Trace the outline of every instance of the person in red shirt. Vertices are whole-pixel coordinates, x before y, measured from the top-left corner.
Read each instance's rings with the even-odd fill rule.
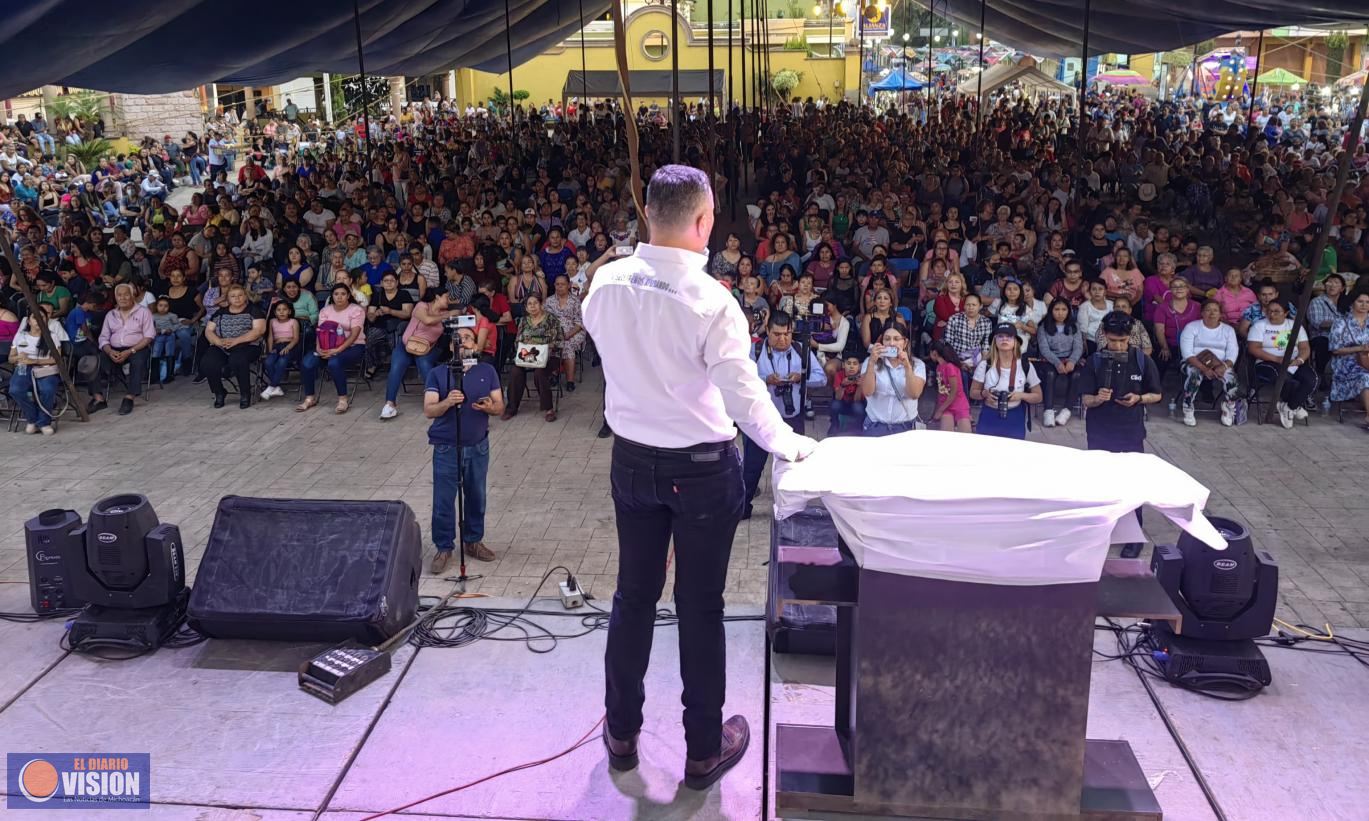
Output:
[[[239,170],[237,182],[240,187],[258,183],[265,179],[267,175],[266,171],[249,156],[246,160],[245,165]]]
[[[103,271],[103,262],[96,256],[90,243],[83,238],[72,239],[70,258],[77,273],[88,283],[92,283],[99,279]]]
[[[512,341],[517,331],[517,326],[512,317],[511,306],[507,296],[497,286],[497,280],[486,279],[479,282],[477,300],[481,294],[488,300],[491,313],[497,315],[496,324],[499,331],[498,336],[496,363],[500,362],[512,348]]]

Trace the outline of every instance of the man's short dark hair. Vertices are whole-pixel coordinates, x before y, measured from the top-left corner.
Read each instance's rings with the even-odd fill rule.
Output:
[[[792,325],[792,318],[786,311],[772,311],[770,315],[767,327],[771,329],[789,329]]]
[[[712,194],[707,175],[701,170],[681,165],[666,165],[656,171],[649,182],[646,196],[650,211],[650,220],[657,225],[678,228],[684,227],[699,210],[702,200],[707,207],[712,207]]]

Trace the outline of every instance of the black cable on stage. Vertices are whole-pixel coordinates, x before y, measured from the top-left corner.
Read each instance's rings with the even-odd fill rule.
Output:
[[[1129,647],[1126,638],[1127,630],[1110,619],[1105,619],[1109,627],[1101,629],[1111,629],[1118,643],[1119,651],[1128,665],[1136,673],[1162,722],[1181,753],[1189,769],[1218,821],[1228,821],[1214,792],[1202,772],[1145,673],[1132,655],[1134,647]]]
[[[485,640],[524,643],[529,651],[540,654],[553,652],[561,641],[582,637],[608,628],[611,613],[594,604],[593,597],[586,596],[586,605],[592,612],[541,610],[533,608],[540,592],[552,575],[558,571],[566,572],[568,581],[574,581],[574,575],[565,566],[556,566],[546,572],[524,606],[520,608],[487,608],[463,606],[428,606],[408,638],[408,643],[418,648],[460,648]],[[532,620],[533,616],[574,619],[579,622],[579,629],[572,632],[559,632]],[[676,613],[666,608],[657,608],[654,617],[654,626],[658,628],[677,625],[679,620]],[[723,622],[747,622],[764,620],[764,615],[750,616],[723,616]],[[509,634],[495,635],[507,630]]]
[[[0,612],[0,621],[19,623],[38,623],[43,621],[67,618],[75,615],[81,612],[81,608],[70,608],[42,613],[20,613]]]

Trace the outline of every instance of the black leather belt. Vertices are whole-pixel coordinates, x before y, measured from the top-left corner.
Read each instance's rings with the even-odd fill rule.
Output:
[[[693,461],[715,461],[721,458],[721,454],[734,447],[734,442],[730,440],[715,442],[701,443],[680,448],[657,447],[640,443],[615,435],[615,446],[622,446],[646,455],[664,457],[682,457],[689,458]]]

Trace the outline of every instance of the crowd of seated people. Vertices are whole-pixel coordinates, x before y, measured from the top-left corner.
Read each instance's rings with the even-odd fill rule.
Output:
[[[834,431],[887,431],[921,423],[918,399],[927,383],[937,391],[929,422],[964,430],[975,403],[995,411],[989,428],[1016,435],[1027,405],[1043,404],[1042,425],[1064,425],[1077,410],[1076,375],[1099,345],[1101,317],[1117,309],[1133,315],[1132,343],[1172,375],[1172,392],[1185,425],[1205,395],[1220,403],[1223,424],[1234,424],[1252,391],[1276,379],[1289,345],[1295,347],[1282,395],[1271,399],[1286,427],[1326,400],[1369,409],[1364,314],[1369,174],[1352,183],[1335,214],[1326,214],[1344,116],[1316,101],[1286,101],[1275,116],[1261,100],[1256,123],[1278,122],[1254,138],[1216,124],[1199,105],[1092,97],[1082,140],[1069,102],[998,99],[979,115],[964,101],[913,113],[834,105],[737,112],[716,123],[693,109],[682,124],[683,162],[715,169],[721,225],[746,226],[719,237],[706,269],[735,291],[758,341],[774,312],[788,313],[827,371]],[[507,372],[507,418],[517,414],[531,385],[545,420],[556,419],[555,396],[575,391],[593,349],[580,320],[580,303],[598,267],[638,240],[621,110],[603,104],[558,121],[520,120],[516,136],[504,119],[426,106],[401,120],[379,118],[365,144],[343,128],[302,149],[289,136],[246,148],[213,131],[210,144],[187,134],[175,156],[200,179],[188,205],[172,209],[161,172],[174,139],[149,147],[147,160],[103,163],[51,210],[10,203],[19,268],[76,353],[98,363],[88,382],[92,412],[118,399],[119,413],[131,413],[149,380],[208,382],[210,404],[269,402],[297,377],[301,413],[317,406],[330,383],[337,414],[350,410],[358,383],[384,379],[383,420],[396,417],[409,368],[422,380],[449,347],[442,341],[456,323],[470,323],[483,355]],[[641,176],[673,160],[668,129],[641,132]],[[6,280],[0,344],[15,338],[25,313]],[[1306,258],[1322,224],[1330,224],[1328,251],[1315,266]],[[1305,321],[1291,314],[1291,303],[1308,288],[1316,294]],[[1238,229],[1235,213],[1249,214],[1251,230]],[[998,407],[1000,386],[1014,397]]]

